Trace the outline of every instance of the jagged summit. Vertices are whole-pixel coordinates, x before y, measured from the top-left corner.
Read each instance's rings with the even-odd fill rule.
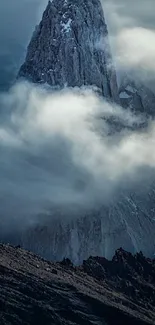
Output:
[[[110,98],[117,102],[118,94],[115,70],[113,67],[111,53],[108,40],[108,33],[100,0],[54,0],[49,2],[40,23],[36,28],[27,50],[26,59],[19,72],[19,77],[23,77],[37,83],[47,83],[52,86],[56,87],[73,86],[81,86],[85,85],[98,87],[101,92],[106,98]]]

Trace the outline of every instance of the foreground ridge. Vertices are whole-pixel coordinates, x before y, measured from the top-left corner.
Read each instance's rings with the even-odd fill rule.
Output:
[[[111,262],[101,257],[91,257],[83,262],[81,266],[74,267],[68,258],[59,263],[55,263],[47,261],[32,253],[17,247],[0,244],[0,316],[2,325],[15,324],[75,324],[82,324],[129,325],[154,324],[155,320],[155,261],[144,257],[142,253],[137,253],[135,256],[121,249],[117,250]]]

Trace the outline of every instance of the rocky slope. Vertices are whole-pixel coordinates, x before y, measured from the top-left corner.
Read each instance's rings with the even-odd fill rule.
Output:
[[[95,325],[146,325],[155,323],[155,261],[145,258],[141,253],[134,256],[120,249],[116,251],[115,255],[111,261],[97,257],[91,257],[83,262],[82,266],[75,268],[69,260],[64,260],[60,263],[54,263],[46,261],[24,250],[7,245],[0,244],[0,311],[1,325],[23,324],[27,325],[72,324],[86,325],[90,324]]]
[[[115,71],[112,65],[112,61],[108,38],[108,33],[101,5],[100,0],[65,0],[54,0],[49,2],[39,26],[37,26],[28,48],[26,59],[19,72],[19,77],[23,77],[37,83],[47,83],[54,87],[75,86],[96,86],[105,97],[118,100],[118,94]]]

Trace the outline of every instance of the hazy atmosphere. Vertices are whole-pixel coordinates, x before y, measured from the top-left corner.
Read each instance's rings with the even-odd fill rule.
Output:
[[[0,325],[87,325],[91,324],[106,325],[155,325],[155,0],[0,0]]]
[[[99,98],[93,90],[84,88],[68,89],[57,92],[50,93],[48,87],[39,87],[26,82],[19,82],[7,91],[7,87],[13,83],[26,52],[26,47],[30,39],[35,26],[39,21],[47,1],[32,0],[14,1],[13,6],[6,0],[0,2],[0,81],[1,89],[6,91],[0,94],[1,119],[0,124],[0,149],[3,154],[0,158],[0,202],[0,213],[3,217],[3,227],[7,230],[8,223],[20,220],[21,224],[33,222],[32,216],[46,211],[54,205],[67,206],[78,205],[83,209],[109,203],[118,194],[118,190],[131,189],[142,183],[147,178],[146,184],[150,184],[155,166],[155,156],[154,152],[155,138],[155,125],[151,117],[147,123],[147,127],[140,131],[136,129],[144,123],[144,114],[139,113],[135,114],[129,109],[125,111],[117,104],[107,102],[103,99]],[[129,8],[127,1],[122,0],[117,1],[103,0],[102,2],[109,31],[113,56],[117,69],[117,74],[127,71],[133,71],[139,74],[143,82],[148,84],[154,79],[155,67],[154,55],[155,51],[154,1],[149,0],[145,1],[139,0],[130,2]],[[109,121],[112,117],[120,132],[115,131]],[[9,206],[5,201],[5,197],[9,198]],[[104,46],[101,39],[100,46]]]

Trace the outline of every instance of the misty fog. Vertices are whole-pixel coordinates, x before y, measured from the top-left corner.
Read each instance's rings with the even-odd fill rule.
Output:
[[[35,222],[37,215],[49,211],[53,205],[69,209],[73,206],[78,206],[78,211],[99,205],[105,204],[114,199],[125,188],[140,186],[142,182],[149,184],[154,181],[155,156],[154,152],[155,140],[155,122],[150,119],[145,129],[138,128],[144,121],[145,116],[129,111],[124,111],[120,106],[108,103],[97,96],[93,89],[66,89],[62,91],[52,92],[50,88],[36,86],[26,82],[18,82],[8,90],[8,86],[13,84],[20,65],[24,58],[27,45],[35,26],[39,21],[47,1],[31,0],[16,0],[12,3],[2,0],[0,4],[0,86],[2,90],[0,96],[0,190],[0,213],[2,229],[6,230],[9,224],[25,226]],[[151,76],[155,71],[154,57],[155,49],[155,30],[153,13],[154,1],[148,0],[151,4],[146,6],[146,1],[138,0],[129,8],[127,1],[123,0],[116,1],[102,0],[110,33],[114,59],[118,69],[145,70],[145,76]],[[115,121],[120,132],[114,131],[110,122],[111,119]]]
[[[4,218],[3,225],[17,221],[28,225],[35,220],[37,214],[43,213],[53,206],[57,206],[68,209],[74,205],[82,209],[93,208],[97,205],[108,204],[117,194],[118,190],[131,187],[144,180],[143,170],[147,168],[147,180],[150,181],[149,172],[152,176],[152,170],[155,166],[155,156],[154,152],[155,138],[155,125],[152,120],[142,132],[139,127],[144,121],[144,116],[136,115],[129,111],[125,111],[117,105],[108,103],[96,95],[93,89],[85,88],[81,89],[75,88],[52,92],[50,87],[37,86],[24,82],[19,82],[7,93],[0,94],[0,104],[2,108],[0,127],[0,149],[1,153],[0,162],[0,202],[0,215]],[[119,126],[119,131],[113,129],[110,119],[114,119],[115,125]]]

